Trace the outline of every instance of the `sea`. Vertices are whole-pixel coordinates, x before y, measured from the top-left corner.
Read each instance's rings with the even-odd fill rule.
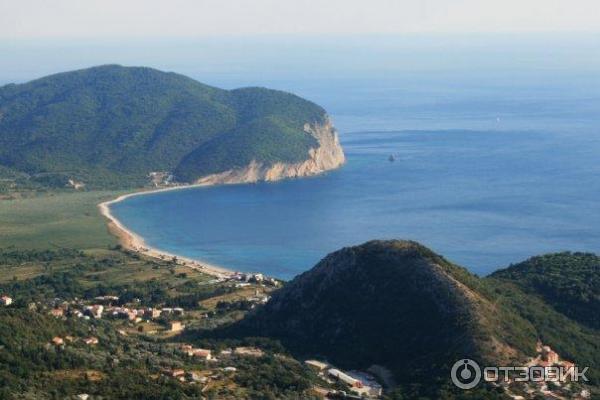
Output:
[[[405,239],[418,241],[441,255],[481,276],[539,254],[566,251],[600,252],[600,81],[597,73],[568,70],[534,70],[470,71],[449,69],[441,71],[410,71],[318,78],[313,76],[255,77],[259,85],[288,90],[315,101],[327,109],[339,131],[348,162],[340,169],[318,176],[287,181],[188,189],[133,197],[112,207],[115,215],[153,247],[245,272],[259,272],[287,280],[309,269],[330,252],[375,239]],[[248,83],[242,72],[232,76],[214,77],[212,83],[224,87],[243,86]]]

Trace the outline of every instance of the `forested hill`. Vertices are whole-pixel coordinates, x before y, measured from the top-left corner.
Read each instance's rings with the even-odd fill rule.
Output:
[[[555,309],[571,318],[591,328],[600,329],[600,257],[591,253],[578,253],[565,252],[533,257],[525,261],[494,273],[491,277],[500,280],[513,283],[531,295],[536,295]]]
[[[245,165],[254,160],[268,165],[277,162],[297,162],[307,160],[309,149],[317,146],[316,139],[305,131],[304,124],[323,123],[327,117],[323,108],[292,94],[261,88],[247,88],[229,91],[205,85],[182,75],[147,68],[107,65],[82,70],[57,74],[22,84],[8,84],[0,89],[0,177],[23,177],[58,184],[70,178],[85,182],[89,187],[130,186],[145,184],[151,171],[177,171],[179,179],[183,181]],[[193,162],[182,163],[182,159],[194,152]]]
[[[571,253],[552,254],[533,258],[484,278],[473,275],[463,268],[453,264],[420,244],[408,241],[371,241],[359,246],[345,248],[328,255],[312,269],[298,276],[273,295],[270,301],[227,329],[227,334],[276,338],[300,356],[326,359],[346,369],[367,369],[374,365],[383,366],[391,371],[399,385],[400,398],[452,398],[446,392],[450,368],[457,359],[471,358],[485,365],[521,365],[537,355],[537,341],[550,346],[564,359],[590,368],[588,376],[592,385],[600,387],[600,375],[597,368],[600,364],[600,332],[597,325],[597,317],[600,313],[597,285],[599,258],[593,254]],[[488,394],[476,394],[471,398],[496,398]]]

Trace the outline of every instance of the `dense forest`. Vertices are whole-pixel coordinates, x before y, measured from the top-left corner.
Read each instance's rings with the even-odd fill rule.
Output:
[[[189,182],[201,176],[246,165],[253,160],[266,163],[303,161],[308,158],[309,149],[316,146],[316,139],[304,130],[304,124],[322,123],[326,117],[323,108],[289,93],[261,88],[247,88],[228,91],[205,85],[184,76],[148,68],[108,65],[49,76],[23,84],[11,84],[0,87],[0,191],[7,181],[30,186],[64,187],[70,178],[89,187],[131,187],[147,184],[149,172],[174,172],[178,181]]]
[[[362,245],[343,249],[327,256],[312,269],[298,276],[274,295],[271,301],[224,331],[235,336],[255,335],[276,338],[299,355],[325,357],[345,367],[363,369],[375,364],[382,365],[391,370],[399,383],[398,393],[412,393],[411,398],[421,396],[441,398],[451,365],[458,359],[465,357],[472,358],[485,365],[519,365],[535,355],[537,340],[551,346],[565,359],[591,368],[588,375],[594,385],[600,385],[600,331],[590,324],[600,313],[597,301],[598,286],[594,284],[599,272],[598,257],[589,254],[567,253],[538,257],[482,279],[416,243],[399,241],[373,241]],[[534,282],[544,282],[554,290],[534,289],[523,276],[530,276]],[[558,304],[559,293],[565,293],[564,304]]]
[[[565,252],[534,257],[506,269],[495,272],[492,277],[513,283],[529,294],[537,296],[561,313],[591,328],[600,329],[600,266],[600,257],[590,253],[575,253]]]

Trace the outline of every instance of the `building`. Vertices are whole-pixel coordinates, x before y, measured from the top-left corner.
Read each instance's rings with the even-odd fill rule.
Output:
[[[326,363],[315,360],[306,360],[305,363],[306,364],[313,369],[319,372],[324,370],[330,366]]]
[[[203,383],[207,381],[207,378],[203,377],[201,374],[195,371],[189,371],[186,375],[189,380],[193,382],[198,382]]]
[[[334,368],[332,368],[328,370],[328,374],[332,377],[344,383],[353,388],[362,388],[362,382],[358,379],[355,378],[339,370]]]
[[[171,321],[169,324],[169,331],[172,332],[179,332],[183,331],[185,326],[179,321]]]
[[[180,348],[181,352],[191,357],[196,357],[207,360],[211,360],[212,358],[212,354],[211,350],[199,348],[193,348],[191,345],[187,344],[183,344]]]
[[[99,342],[98,338],[94,337],[88,337],[83,340],[86,345],[95,345],[99,343]]]
[[[64,310],[61,308],[55,308],[50,311],[50,315],[54,316],[55,317],[59,318],[64,316]]]
[[[95,297],[95,299],[96,301],[105,303],[110,304],[114,302],[118,302],[119,301],[119,297],[117,296],[112,296],[108,295],[106,296],[101,296]]]
[[[52,343],[56,346],[60,346],[64,345],[64,340],[60,337],[57,336],[52,339]]]
[[[117,318],[133,320],[137,314],[127,308],[117,307],[113,307],[115,308],[110,308],[106,310],[113,318]]]
[[[243,356],[260,357],[264,354],[262,350],[254,347],[238,347],[234,349],[234,354],[239,356]]]
[[[14,300],[10,297],[5,295],[0,297],[0,305],[7,306],[11,305],[13,301]]]
[[[220,356],[224,357],[228,357],[232,355],[232,349],[225,349],[220,352]]]
[[[152,308],[147,308],[149,309],[145,310],[144,316],[149,319],[154,319],[160,317],[161,313],[161,311],[160,309]]]
[[[180,307],[176,307],[172,310],[175,315],[183,316],[184,314],[184,309]]]
[[[185,371],[182,369],[175,369],[168,371],[168,375],[169,375],[174,378],[181,377],[182,377],[185,375]]]
[[[206,360],[211,360],[212,358],[211,350],[203,349],[192,349],[191,352],[192,356]]]
[[[362,388],[354,388],[353,390],[361,395],[365,395],[369,397],[378,397],[382,395],[382,387],[373,376],[365,372],[359,371],[350,371],[346,373],[352,377],[359,380],[362,384]]]
[[[265,279],[265,283],[267,283],[273,286],[278,286],[279,284],[279,282],[275,279],[270,277]]]
[[[101,319],[104,310],[104,306],[99,304],[97,304],[90,306],[86,306],[84,310],[86,314],[96,319]]]
[[[232,280],[239,280],[237,281],[245,280],[245,274],[238,272],[235,273],[230,276],[231,281]]]

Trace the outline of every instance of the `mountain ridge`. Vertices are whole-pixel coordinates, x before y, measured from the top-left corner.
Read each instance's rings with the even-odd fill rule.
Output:
[[[537,355],[538,342],[550,345],[566,359],[591,368],[600,364],[600,351],[595,344],[600,341],[600,331],[583,326],[537,296],[520,288],[519,283],[493,276],[481,278],[454,264],[416,242],[392,240],[367,242],[361,245],[344,248],[328,255],[312,269],[298,276],[277,292],[265,306],[251,313],[243,320],[228,328],[229,334],[245,336],[264,336],[278,339],[300,357],[315,357],[325,359],[344,368],[365,370],[377,365],[388,369],[402,388],[412,387],[424,396],[441,396],[439,391],[448,387],[450,367],[459,359],[470,358],[483,365],[523,365]],[[590,376],[593,382],[599,382],[598,374],[591,371]],[[586,267],[571,263],[576,271]]]
[[[336,354],[336,361],[358,368],[376,364],[389,365],[395,359],[420,359],[423,372],[439,362],[434,359],[459,358],[466,353],[483,361],[496,361],[485,348],[501,343],[506,349],[505,360],[523,353],[490,334],[480,341],[475,334],[489,332],[490,317],[477,314],[476,308],[492,309],[493,305],[478,289],[479,281],[466,270],[449,262],[418,243],[409,241],[371,241],[362,245],[342,249],[327,256],[312,269],[300,275],[274,295],[268,304],[245,322],[259,333],[280,338],[293,348],[301,348],[311,354],[320,350],[324,340],[331,346],[354,349],[350,358],[344,360],[344,353]],[[293,331],[300,326],[307,339],[296,337]],[[395,344],[394,335],[407,345],[399,350]],[[435,338],[434,332],[447,331],[448,336]],[[270,313],[275,315],[273,324],[268,323]],[[381,320],[381,311],[392,314]],[[376,332],[377,340],[372,342],[364,338],[376,339],[370,332]],[[352,332],[348,338],[339,332]],[[423,314],[431,317],[426,320],[420,319]],[[536,341],[532,339],[530,345],[533,349]],[[398,372],[401,366],[390,368]],[[408,331],[418,331],[418,336]],[[511,332],[509,325],[503,328]],[[430,360],[428,353],[434,355]]]
[[[173,173],[176,181],[189,184],[205,176],[246,167],[254,162],[270,167],[278,163],[294,164],[311,160],[310,152],[319,149],[319,140],[304,128],[307,123],[313,130],[326,126],[330,136],[337,139],[337,134],[322,107],[289,93],[257,87],[225,90],[203,84],[180,74],[162,72],[151,68],[106,65],[52,75],[21,84],[11,84],[0,87],[0,164],[4,170],[25,173],[32,177],[54,175],[62,182],[72,179],[85,182],[89,187],[140,186],[148,183],[148,174],[157,171]],[[338,167],[343,161],[343,157],[332,168]]]

